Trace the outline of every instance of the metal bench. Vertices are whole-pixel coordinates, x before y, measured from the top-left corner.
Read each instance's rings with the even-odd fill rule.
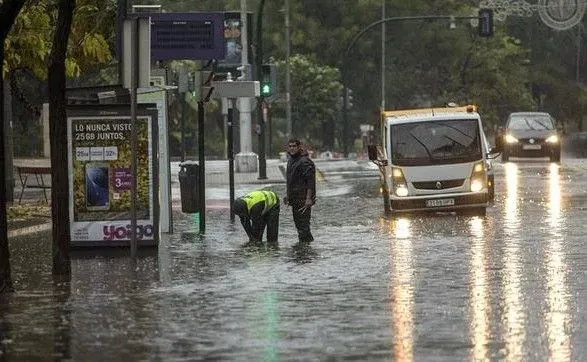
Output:
[[[51,189],[51,185],[45,183],[43,175],[51,175],[51,167],[35,166],[16,166],[22,189],[19,196],[19,204],[21,203],[22,197],[25,189],[42,189],[44,194],[45,200],[48,204],[48,198],[46,190]],[[30,182],[34,175],[35,182],[32,183]]]

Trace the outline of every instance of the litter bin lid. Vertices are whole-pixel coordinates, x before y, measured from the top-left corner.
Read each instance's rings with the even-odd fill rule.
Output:
[[[186,166],[190,167],[188,166],[198,165],[198,162],[196,161],[187,160],[189,161],[184,161],[179,164],[179,166]]]

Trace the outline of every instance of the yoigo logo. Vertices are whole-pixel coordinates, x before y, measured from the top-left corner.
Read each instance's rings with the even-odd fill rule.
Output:
[[[130,239],[131,234],[132,230],[132,226],[130,224],[125,226],[108,225],[103,227],[103,240],[126,239]],[[153,225],[136,225],[136,239],[142,239],[145,237],[149,237],[153,236]]]

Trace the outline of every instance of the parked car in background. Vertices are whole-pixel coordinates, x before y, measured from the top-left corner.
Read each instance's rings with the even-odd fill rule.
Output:
[[[499,127],[496,137],[496,148],[502,152],[502,161],[508,161],[510,157],[548,157],[553,162],[559,162],[561,157],[561,133],[554,118],[549,114],[545,112],[514,112],[509,115],[504,128]]]

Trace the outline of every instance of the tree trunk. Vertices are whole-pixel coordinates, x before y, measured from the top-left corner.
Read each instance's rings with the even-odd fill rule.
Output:
[[[69,248],[70,240],[69,197],[67,143],[66,100],[65,94],[66,86],[66,79],[65,64],[67,48],[75,6],[75,0],[60,0],[58,4],[58,17],[51,52],[48,73],[50,129],[51,166],[52,188],[51,198],[52,220],[53,270],[53,274],[70,274]]]
[[[7,217],[7,210],[6,185],[5,156],[4,111],[4,85],[3,80],[4,48],[5,40],[13,24],[23,5],[25,0],[4,0],[0,5],[0,294],[7,292],[13,291],[11,275],[9,247],[8,242]]]

